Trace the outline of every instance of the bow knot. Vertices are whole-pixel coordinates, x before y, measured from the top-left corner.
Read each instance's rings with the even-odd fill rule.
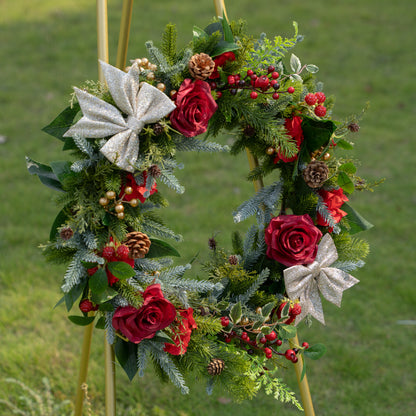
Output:
[[[141,120],[139,120],[135,117],[131,115],[129,115],[127,119],[127,125],[130,130],[132,130],[133,133],[138,134],[143,128],[145,123]]]
[[[302,313],[296,317],[296,325],[308,314],[312,315],[319,321],[325,325],[320,293],[329,301],[339,307],[341,306],[342,295],[343,291],[355,285],[359,280],[339,269],[329,266],[337,260],[338,256],[336,247],[330,234],[325,234],[318,246],[318,250],[316,258],[314,262],[306,266],[300,265],[296,265],[288,268],[283,271],[286,289],[288,297],[292,300],[299,299],[302,309]]]

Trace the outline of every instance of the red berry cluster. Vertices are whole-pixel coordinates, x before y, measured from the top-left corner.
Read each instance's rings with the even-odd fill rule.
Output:
[[[128,259],[129,253],[129,249],[126,245],[122,244],[116,248],[112,245],[105,246],[102,252],[102,257],[108,261],[115,261],[119,260],[124,261]]]
[[[325,94],[321,92],[318,92],[314,93],[308,93],[305,97],[305,101],[307,105],[311,106],[315,106],[314,111],[315,115],[319,117],[324,117],[326,114],[326,109],[322,104],[325,102],[326,98]]]
[[[235,74],[227,76],[227,84],[219,88],[223,90],[228,89],[232,95],[237,95],[238,90],[247,89],[251,90],[250,95],[251,99],[256,99],[259,93],[264,94],[271,94],[273,99],[279,99],[279,93],[288,93],[293,94],[295,90],[293,86],[288,87],[287,90],[280,90],[280,85],[279,78],[281,78],[280,74],[276,71],[274,66],[270,65],[267,69],[267,73],[260,74],[255,72],[250,68],[245,75]],[[216,90],[217,98],[221,97],[222,93],[219,89],[217,82],[211,82],[210,85],[212,90]]]
[[[296,316],[300,314],[302,309],[301,310],[301,306],[299,303],[295,303],[294,305],[289,308],[289,312],[288,313],[289,317],[284,323],[288,325],[292,323],[293,323],[296,318]],[[278,318],[280,319],[283,308],[286,306],[287,302],[283,302],[281,305],[280,303],[277,313]]]

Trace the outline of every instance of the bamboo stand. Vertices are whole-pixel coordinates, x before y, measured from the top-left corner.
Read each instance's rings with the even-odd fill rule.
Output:
[[[300,390],[301,398],[305,414],[305,416],[315,416],[313,405],[308,382],[305,374],[302,380],[301,374],[302,376],[303,363],[303,358],[300,356],[298,362],[294,364],[298,385]],[[224,0],[214,0],[214,4],[217,16],[220,17],[225,16],[228,20],[225,8]],[[259,166],[257,158],[252,154],[248,148],[245,149],[247,154],[250,170],[252,170]],[[256,193],[265,186],[261,178],[253,181],[253,182]],[[293,347],[299,345],[298,337],[297,335],[292,339],[290,341],[290,345]]]

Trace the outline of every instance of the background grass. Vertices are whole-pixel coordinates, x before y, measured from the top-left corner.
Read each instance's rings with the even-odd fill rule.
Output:
[[[264,30],[269,36],[292,33],[291,21],[296,20],[305,39],[294,51],[303,61],[318,64],[326,93],[337,95],[336,117],[341,118],[362,108],[368,99],[372,103],[357,137],[355,155],[362,160],[361,174],[371,179],[386,177],[386,181],[376,192],[352,196],[353,206],[376,225],[367,235],[372,251],[367,266],[355,275],[362,283],[345,293],[341,311],[328,302],[324,304],[327,327],[315,323],[310,329],[301,327],[300,336],[311,343],[322,342],[328,346],[327,356],[308,365],[308,376],[317,415],[404,416],[415,414],[416,357],[414,353],[416,326],[400,324],[404,320],[416,320],[415,258],[416,148],[413,130],[416,108],[416,50],[414,46],[416,5],[413,0],[352,0],[278,1],[228,0],[227,7],[229,17],[247,19],[250,32],[257,35]],[[48,238],[49,228],[57,211],[52,201],[52,192],[26,173],[24,155],[46,162],[62,158],[60,143],[39,131],[66,106],[72,86],[96,77],[95,2],[84,0],[20,0],[12,2],[0,0],[0,134],[8,138],[0,145],[0,397],[9,397],[17,392],[1,382],[4,377],[15,377],[33,387],[41,387],[42,376],[49,376],[57,400],[73,397],[83,330],[68,322],[64,309],[51,310],[60,296],[59,288],[64,268],[45,264],[37,245]],[[245,181],[247,166],[244,156],[234,159],[226,155],[181,155],[185,168],[180,175],[188,191],[180,197],[166,191],[172,205],[162,213],[168,224],[184,235],[185,241],[179,247],[185,263],[198,251],[205,255],[207,238],[217,232],[220,243],[229,246],[229,234],[232,229],[246,230],[247,224],[233,225],[231,211],[253,192],[251,184]],[[195,385],[189,397],[181,396],[176,389],[159,383],[149,371],[145,378],[129,383],[120,370],[117,377],[119,409],[138,404],[147,414],[185,415],[208,415],[299,414],[296,409],[283,406],[261,395],[256,400],[238,405],[231,403],[218,392],[213,397],[205,397],[204,386]],[[135,1],[129,58],[145,56],[144,42],[149,39],[158,40],[165,24],[171,21],[178,24],[182,45],[190,38],[193,24],[203,27],[214,14],[211,1],[165,0],[158,2]],[[103,335],[98,330],[94,335],[89,377],[89,390],[97,413],[103,409]],[[110,61],[115,61],[121,1],[109,1]],[[284,373],[285,380],[298,391],[291,369]]]

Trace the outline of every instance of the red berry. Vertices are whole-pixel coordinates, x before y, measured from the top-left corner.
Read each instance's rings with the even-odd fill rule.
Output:
[[[298,361],[298,357],[295,356],[292,360],[293,363],[297,363]]]
[[[265,355],[266,354],[272,354],[272,350],[269,348],[268,347],[264,348]]]
[[[210,86],[212,90],[216,89],[217,87],[217,83],[213,81],[211,83],[210,81]]]
[[[88,299],[85,299],[80,302],[79,307],[82,312],[87,313],[94,310],[94,306],[92,302]]]
[[[260,337],[260,343],[265,344],[267,343],[267,341],[266,337],[262,337],[261,339]]]
[[[315,92],[315,95],[319,104],[322,104],[326,99],[326,98],[325,94],[321,92],[317,92],[316,94]]]
[[[227,336],[225,339],[226,344],[227,343],[230,343],[231,342],[231,338]]]
[[[98,267],[94,267],[94,268],[87,269],[87,274],[90,276],[94,275],[98,269]]]
[[[302,310],[300,303],[295,303],[293,307],[289,309],[289,314],[291,317],[296,316],[300,314]]]
[[[250,94],[250,96],[252,99],[256,99],[258,97],[258,93],[256,91],[252,91]]]
[[[229,318],[227,317],[221,317],[221,324],[223,327],[227,327],[229,324]]]
[[[291,94],[293,94],[295,90],[295,88],[291,86],[292,87],[288,87],[287,92]]]
[[[303,342],[302,345],[303,348],[308,349],[309,347],[309,346],[308,342]]]
[[[109,261],[113,259],[115,256],[115,251],[114,247],[110,246],[105,246],[102,253],[102,257]]]
[[[314,109],[315,114],[319,117],[324,117],[326,115],[326,111],[327,111],[325,107],[321,105],[317,105],[319,106],[315,107],[315,111]]]
[[[117,249],[117,257],[122,260],[127,260],[129,255],[130,250],[129,249],[126,245],[122,244]]]
[[[275,92],[274,94],[273,92],[272,98],[275,100],[279,99],[279,94]]]
[[[305,102],[309,105],[311,106],[316,104],[317,100],[318,100],[315,94],[311,93],[308,93],[305,97]]]
[[[267,76],[264,75],[256,79],[255,83],[255,87],[258,88],[264,89],[268,87],[270,82]]]
[[[281,342],[283,341],[279,339],[276,341],[276,344],[277,346],[281,346],[283,342]]]
[[[250,77],[252,81],[254,81],[258,78],[256,74],[252,74]]]
[[[277,336],[276,332],[273,331],[269,334],[268,334],[265,336],[268,341],[272,341],[276,339],[277,337]]]
[[[293,349],[290,349],[286,350],[285,354],[285,358],[291,361],[296,357],[295,351]]]
[[[268,73],[273,73],[275,71],[275,67],[271,65],[268,67]]]
[[[234,75],[235,80],[237,83],[240,79],[240,74],[235,74],[237,75]]]
[[[235,79],[233,75],[229,75],[227,79],[228,83],[228,84],[233,85],[231,84],[235,84]]]
[[[247,71],[247,74],[250,78],[254,73],[254,71],[250,69]]]
[[[272,78],[275,79],[279,78],[279,73],[277,72],[272,72]]]
[[[242,332],[241,337],[243,340],[249,339],[248,338],[248,336],[246,332]]]
[[[278,81],[274,79],[273,78],[270,82],[270,85],[273,86],[278,83]]]
[[[216,94],[217,99],[221,98],[222,94],[222,92],[221,91],[217,91]]]

